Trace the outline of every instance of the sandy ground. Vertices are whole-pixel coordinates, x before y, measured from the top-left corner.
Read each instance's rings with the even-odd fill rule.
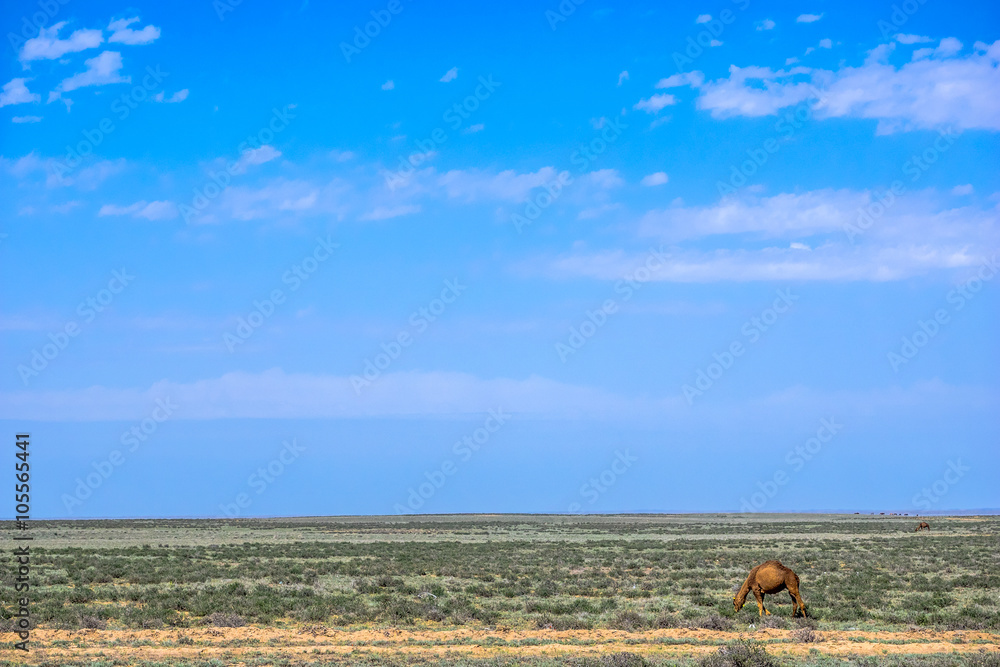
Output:
[[[797,640],[794,630],[763,629],[750,633],[723,632],[706,630],[668,629],[632,633],[612,630],[498,630],[466,629],[438,630],[334,630],[318,625],[285,629],[266,627],[176,629],[123,631],[119,630],[88,630],[72,631],[37,629],[33,631],[30,654],[4,655],[4,659],[20,664],[52,663],[67,659],[112,658],[127,661],[175,659],[219,659],[231,664],[257,656],[282,656],[312,659],[357,651],[426,657],[447,656],[488,657],[497,655],[542,656],[603,654],[624,651],[659,657],[699,656],[717,650],[717,644],[747,635],[768,644],[768,651],[777,655],[802,655],[814,650],[834,656],[882,654],[923,654],[986,651],[1000,651],[1000,634],[977,632],[953,632],[915,631],[901,632],[815,631],[817,641],[806,643]]]

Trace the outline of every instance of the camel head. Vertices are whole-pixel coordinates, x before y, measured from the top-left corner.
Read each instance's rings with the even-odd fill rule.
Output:
[[[734,607],[737,613],[742,609],[745,603],[749,590],[749,586],[743,585],[735,595],[733,599]]]

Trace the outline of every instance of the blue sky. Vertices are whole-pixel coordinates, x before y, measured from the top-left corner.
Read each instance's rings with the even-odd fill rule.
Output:
[[[164,6],[52,1],[6,4],[0,116],[2,415],[6,433],[31,432],[35,511],[39,517],[218,516],[440,512],[790,511],[826,509],[924,511],[998,506],[998,304],[1000,96],[1000,12],[994,3],[709,3],[700,8],[558,2],[487,7],[409,2],[264,5],[202,2]]]

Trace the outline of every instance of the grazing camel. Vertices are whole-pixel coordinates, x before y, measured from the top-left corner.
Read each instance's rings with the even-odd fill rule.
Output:
[[[916,529],[915,528],[915,532],[918,532],[924,529],[930,530],[930,525],[926,522],[920,522]]]
[[[753,568],[733,600],[736,611],[739,612],[745,604],[748,594],[752,591],[757,601],[760,616],[772,614],[764,608],[764,594],[777,594],[783,590],[787,590],[793,602],[793,618],[801,612],[802,617],[806,616],[804,603],[799,593],[799,577],[790,569],[784,566],[778,560],[769,560]]]

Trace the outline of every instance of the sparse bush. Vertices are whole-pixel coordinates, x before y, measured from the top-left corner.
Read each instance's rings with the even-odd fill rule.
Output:
[[[107,628],[107,623],[104,619],[91,615],[84,615],[79,618],[79,622],[78,624],[80,628],[89,629],[96,629],[103,630]]]
[[[732,620],[721,616],[717,614],[713,614],[709,616],[691,623],[692,627],[711,630],[722,631],[729,631],[733,630],[735,624]]]
[[[760,644],[751,640],[739,640],[720,647],[717,653],[707,656],[698,663],[702,667],[780,667],[780,663],[766,652],[765,648]]]
[[[820,637],[810,628],[806,627],[798,630],[793,633],[793,637],[797,642],[806,643],[810,643],[820,641]]]
[[[610,627],[631,632],[642,629],[646,626],[646,620],[638,613],[631,611],[621,611],[609,624]]]
[[[234,613],[220,612],[215,612],[206,617],[205,624],[216,627],[242,627],[246,625],[245,619],[239,615]]]
[[[618,652],[602,657],[601,662],[602,667],[646,667],[649,663],[640,655],[630,652]]]

